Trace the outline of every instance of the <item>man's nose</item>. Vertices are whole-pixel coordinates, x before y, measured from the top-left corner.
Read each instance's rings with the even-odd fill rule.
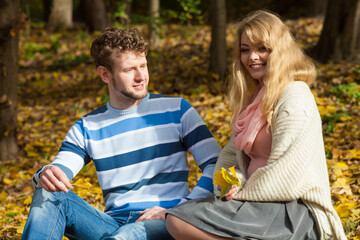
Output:
[[[143,80],[144,78],[144,74],[141,69],[136,69],[135,76],[135,80]]]

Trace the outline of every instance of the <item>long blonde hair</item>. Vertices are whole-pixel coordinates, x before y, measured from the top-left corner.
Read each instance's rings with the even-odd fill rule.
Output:
[[[250,14],[240,22],[236,34],[236,40],[234,50],[234,57],[232,67],[232,73],[229,92],[230,102],[230,107],[232,111],[232,124],[242,109],[246,107],[247,101],[258,82],[250,76],[240,61],[241,55],[240,49],[242,32],[246,34],[251,44],[255,46],[262,45],[270,52],[267,62],[266,74],[263,79],[265,88],[264,95],[262,101],[262,110],[267,119],[269,127],[270,126],[273,113],[274,107],[281,94],[289,82],[294,81],[304,81],[309,85],[316,79],[316,71],[313,62],[304,53],[296,43],[288,28],[275,14],[268,11],[259,10]]]

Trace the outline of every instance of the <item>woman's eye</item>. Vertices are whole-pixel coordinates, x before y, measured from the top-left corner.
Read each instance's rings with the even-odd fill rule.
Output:
[[[261,47],[260,46],[259,51],[265,52],[263,51],[267,51],[267,48],[263,46],[264,47]]]
[[[240,52],[248,52],[250,50],[246,48],[242,48],[241,47]]]

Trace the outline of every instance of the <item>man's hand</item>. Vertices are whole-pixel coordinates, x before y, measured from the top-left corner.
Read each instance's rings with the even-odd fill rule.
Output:
[[[155,206],[149,209],[143,210],[145,211],[140,212],[141,216],[135,221],[138,222],[145,220],[154,219],[166,220],[165,219],[165,214],[170,210],[161,207]]]
[[[59,192],[64,191],[66,194],[71,187],[71,185],[66,175],[59,167],[55,166],[50,166],[52,167],[47,168],[41,172],[40,177],[40,184],[42,188],[49,192]]]

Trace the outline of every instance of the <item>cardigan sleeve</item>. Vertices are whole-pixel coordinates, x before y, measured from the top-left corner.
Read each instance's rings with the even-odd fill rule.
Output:
[[[326,168],[326,164],[312,162],[318,160],[317,153],[323,149],[321,121],[314,98],[310,91],[309,87],[303,83],[298,84],[292,84],[291,87],[286,89],[283,95],[280,99],[275,109],[272,126],[272,144],[271,153],[267,165],[259,169],[253,173],[242,190],[238,192],[235,198],[241,200],[264,201],[290,201],[301,197],[312,188],[317,188],[320,192],[324,183],[324,174],[326,171],[321,170],[322,174],[317,174],[318,168]]]
[[[223,168],[227,169],[235,165],[235,170],[238,178],[240,178],[243,187],[246,181],[246,171],[244,165],[243,159],[243,155],[238,151],[235,148],[233,143],[234,135],[232,135],[229,141],[226,145],[222,150],[219,156],[219,158],[214,170],[214,176],[216,174],[215,173]],[[214,191],[216,195],[218,195],[217,188],[217,186],[214,186]]]

